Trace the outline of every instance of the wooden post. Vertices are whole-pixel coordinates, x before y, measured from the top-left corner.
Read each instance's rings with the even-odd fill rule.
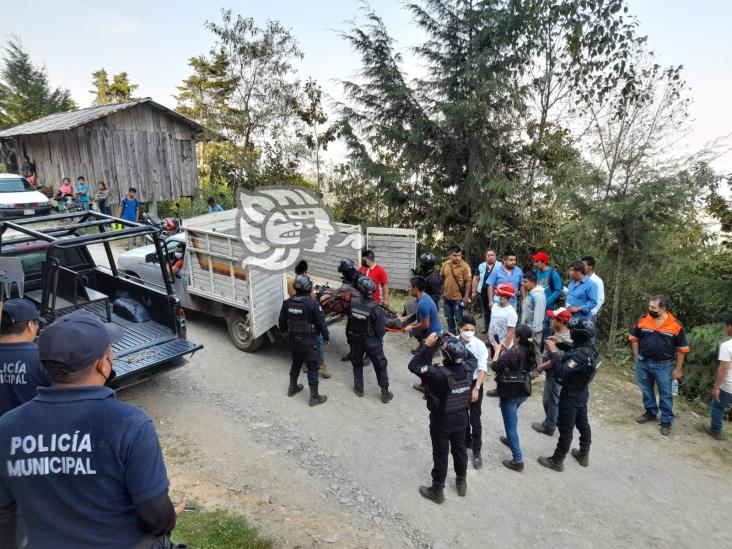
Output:
[[[155,198],[149,205],[149,209],[148,213],[153,216],[157,217],[158,215],[157,201]]]

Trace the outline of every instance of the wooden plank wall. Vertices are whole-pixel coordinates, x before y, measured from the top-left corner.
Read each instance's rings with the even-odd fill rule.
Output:
[[[412,275],[411,271],[416,265],[416,253],[417,233],[414,229],[382,228],[368,227],[367,232],[367,248],[374,252],[376,262],[386,270],[389,282],[389,287],[395,289],[409,289],[409,282]]]
[[[138,199],[144,202],[155,200],[172,200],[198,193],[198,175],[195,152],[195,140],[190,128],[176,119],[146,105],[142,104],[67,131],[15,137],[15,146],[21,156],[26,152],[35,164],[39,180],[57,190],[63,178],[68,177],[75,183],[78,176],[83,175],[95,190],[97,181],[104,180],[111,192],[111,202],[117,204],[131,186],[138,190]]]

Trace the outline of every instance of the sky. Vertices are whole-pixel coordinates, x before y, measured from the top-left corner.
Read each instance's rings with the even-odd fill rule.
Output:
[[[137,97],[149,97],[169,107],[175,107],[176,86],[190,74],[188,59],[208,51],[213,42],[212,35],[205,27],[205,21],[219,21],[222,6],[263,23],[269,19],[277,19],[292,30],[306,56],[298,65],[299,76],[316,78],[330,96],[339,98],[341,93],[340,79],[353,78],[359,66],[359,59],[337,32],[348,28],[350,20],[364,20],[360,0],[310,0],[232,1],[220,5],[215,2],[181,0],[176,2],[127,0],[123,2],[36,0],[25,0],[22,4],[0,0],[0,41],[18,35],[36,62],[45,66],[52,84],[69,88],[75,101],[83,108],[91,103],[91,73],[102,66],[111,74],[127,70],[132,82],[138,84]],[[732,33],[728,30],[732,19],[732,0],[629,0],[630,11],[639,18],[639,32],[648,36],[649,44],[664,65],[684,65],[683,75],[690,87],[693,101],[690,111],[693,124],[691,133],[679,144],[679,153],[696,151],[708,143],[732,133],[732,111],[727,104],[732,94]],[[370,0],[369,4],[385,21],[399,48],[405,53],[422,38],[401,3],[393,0]],[[732,173],[732,153],[725,153],[713,163],[718,172]]]

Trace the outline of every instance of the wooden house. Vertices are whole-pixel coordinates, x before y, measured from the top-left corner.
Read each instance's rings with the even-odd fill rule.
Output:
[[[22,165],[22,159],[26,154],[36,166],[36,173],[41,184],[58,189],[64,177],[69,177],[74,184],[78,176],[84,176],[95,193],[97,181],[104,181],[110,191],[110,203],[116,204],[126,195],[128,187],[136,187],[141,202],[152,202],[196,195],[198,188],[198,175],[196,157],[196,138],[204,129],[197,123],[147,98],[143,98],[124,103],[107,105],[54,114],[19,126],[0,131],[0,145],[13,151],[17,166]]]

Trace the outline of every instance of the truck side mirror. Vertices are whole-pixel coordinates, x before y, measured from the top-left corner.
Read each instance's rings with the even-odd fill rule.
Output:
[[[158,258],[156,253],[153,252],[146,255],[145,259],[146,263],[154,263],[158,262]]]

